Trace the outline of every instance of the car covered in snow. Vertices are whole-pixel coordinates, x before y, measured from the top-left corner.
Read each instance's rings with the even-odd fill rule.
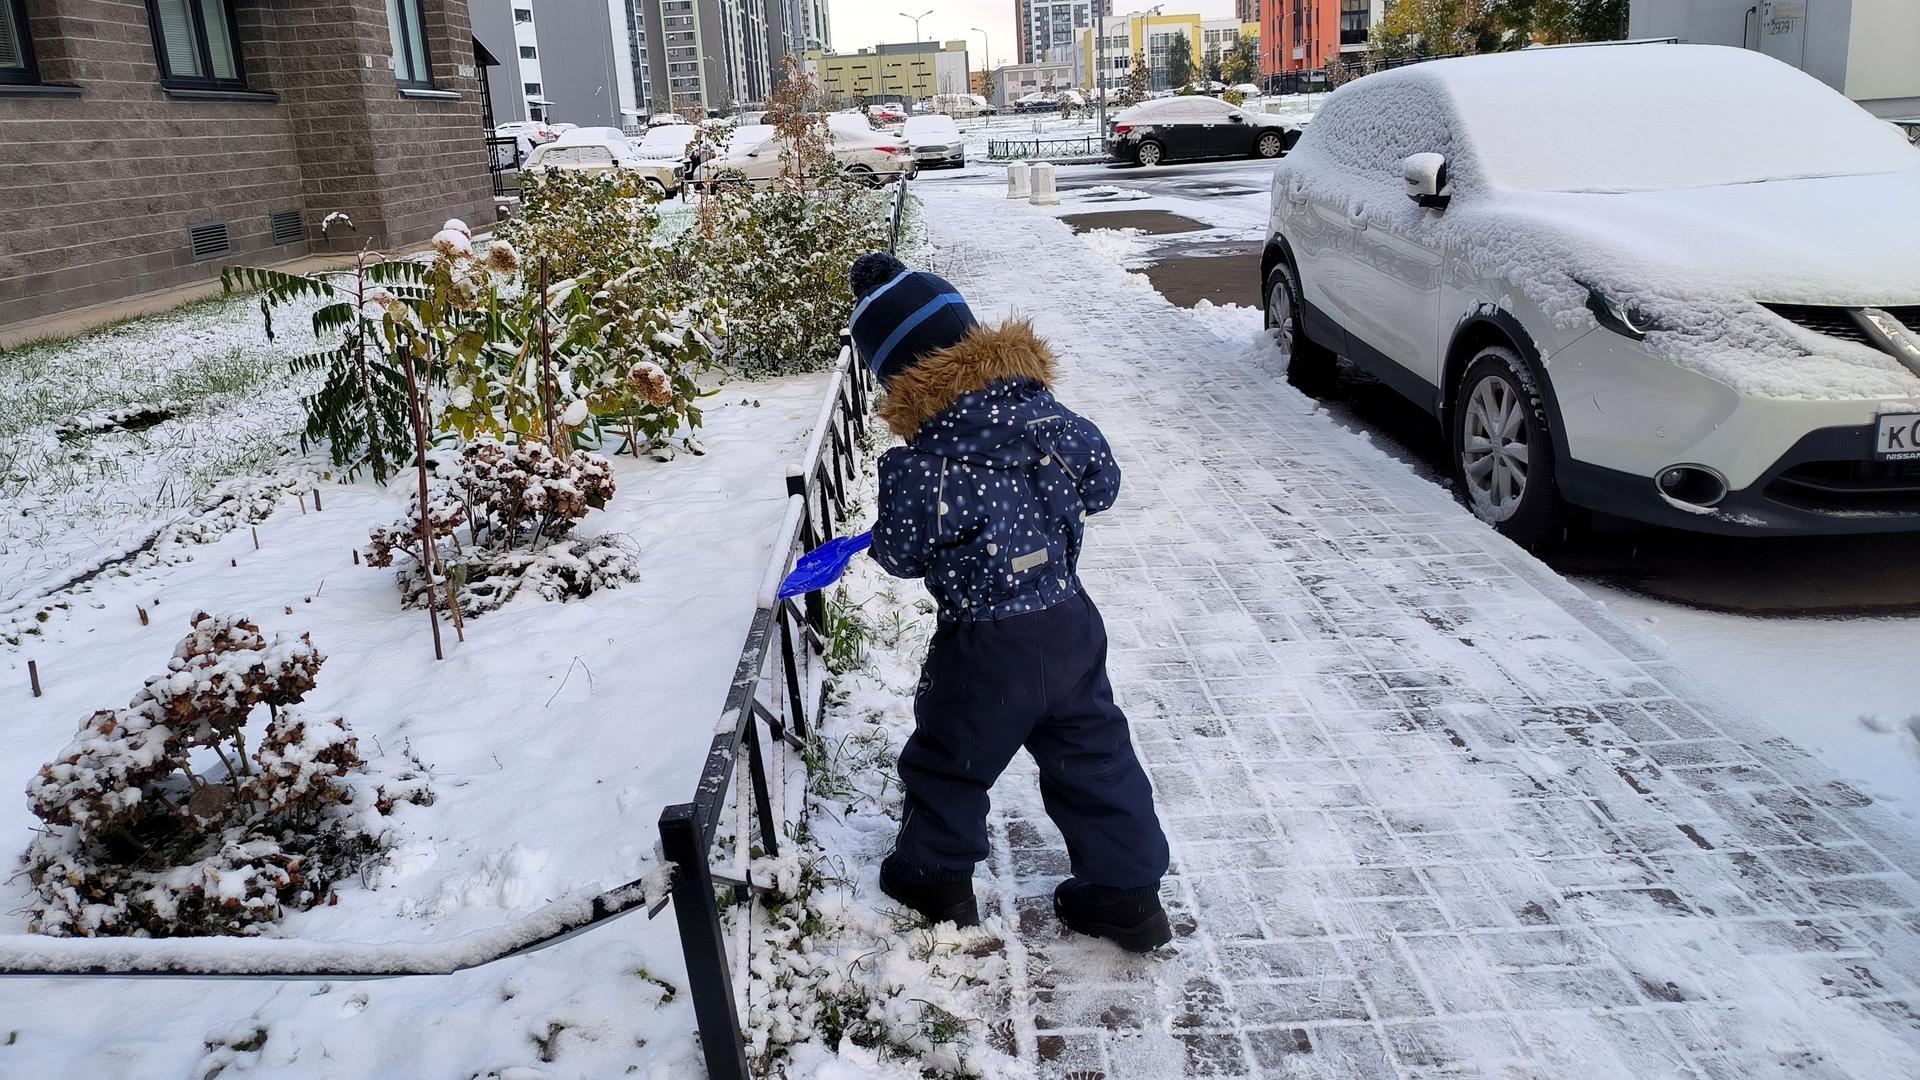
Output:
[[[1271,226],[1262,261],[1263,304],[1290,382],[1313,391],[1328,386],[1338,355],[1417,402],[1443,426],[1456,480],[1474,514],[1522,544],[1554,541],[1576,506],[1646,522],[1730,534],[1920,530],[1920,153],[1885,123],[1813,78],[1759,53],[1726,47],[1646,43],[1552,48],[1431,62],[1367,76],[1336,89],[1273,178]]]
[[[685,174],[684,166],[670,157],[645,155],[617,128],[593,127],[573,129],[553,141],[535,147],[523,167],[523,172],[537,174],[549,170],[566,170],[590,173],[616,173],[635,177],[660,194],[670,194],[679,191]]]
[[[905,137],[872,130],[858,114],[829,114],[828,121],[829,152],[839,161],[854,180],[876,186],[901,176],[910,177],[918,170]],[[776,128],[767,124],[735,128],[724,151],[700,163],[692,172],[696,186],[710,188],[731,180],[766,186],[779,177],[789,157],[789,144]]]
[[[1120,111],[1110,123],[1105,145],[1110,160],[1153,166],[1172,161],[1235,157],[1280,158],[1300,137],[1300,128],[1274,117],[1248,111],[1216,98],[1190,95],[1145,101]]]
[[[965,140],[951,116],[938,113],[911,116],[904,125],[903,134],[910,146],[916,163],[921,167],[965,167]]]

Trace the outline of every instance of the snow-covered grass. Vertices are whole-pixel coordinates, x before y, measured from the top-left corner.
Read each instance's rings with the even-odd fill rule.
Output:
[[[239,476],[263,477],[281,471],[297,453],[302,382],[287,377],[286,360],[311,345],[307,302],[279,314],[279,341],[268,342],[250,298],[215,299],[106,328],[76,339],[31,344],[0,354],[0,615],[34,602],[44,589],[142,542],[164,525],[190,516],[220,483]],[[117,426],[113,413],[140,408],[162,410],[167,417],[147,426]]]

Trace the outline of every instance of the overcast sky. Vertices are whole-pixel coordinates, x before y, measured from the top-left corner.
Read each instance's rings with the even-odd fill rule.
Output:
[[[968,42],[970,66],[981,69],[982,36],[971,28],[977,27],[987,32],[994,65],[1018,61],[1014,24],[1015,0],[828,0],[835,51],[850,52],[880,44],[912,41],[915,23],[901,14],[916,15],[931,9],[932,13],[919,21],[921,39],[942,41],[963,39]],[[1170,0],[1161,6],[1168,13],[1198,12],[1208,18],[1232,16],[1234,8],[1233,0]],[[1115,0],[1114,13],[1118,16],[1155,5],[1131,0]]]

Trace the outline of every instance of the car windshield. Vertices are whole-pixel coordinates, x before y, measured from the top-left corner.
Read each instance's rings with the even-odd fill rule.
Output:
[[[1451,101],[1461,136],[1486,184],[1511,191],[1620,192],[1682,189],[1808,177],[1895,172],[1920,167],[1920,155],[1886,124],[1815,79],[1759,53],[1719,46],[1647,45],[1549,49],[1431,63],[1417,78],[1436,80]]]

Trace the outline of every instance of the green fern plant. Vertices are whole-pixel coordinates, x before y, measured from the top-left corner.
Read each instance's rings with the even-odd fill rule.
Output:
[[[321,375],[319,388],[301,400],[308,420],[302,434],[302,449],[326,441],[334,464],[350,476],[366,465],[381,484],[410,456],[412,445],[405,374],[394,352],[395,336],[390,317],[430,299],[426,265],[411,261],[382,259],[369,248],[360,251],[351,270],[297,274],[261,267],[229,267],[221,273],[225,292],[255,290],[269,341],[275,338],[273,310],[310,298],[322,301],[311,317],[314,335],[324,346],[289,361],[295,376]]]

